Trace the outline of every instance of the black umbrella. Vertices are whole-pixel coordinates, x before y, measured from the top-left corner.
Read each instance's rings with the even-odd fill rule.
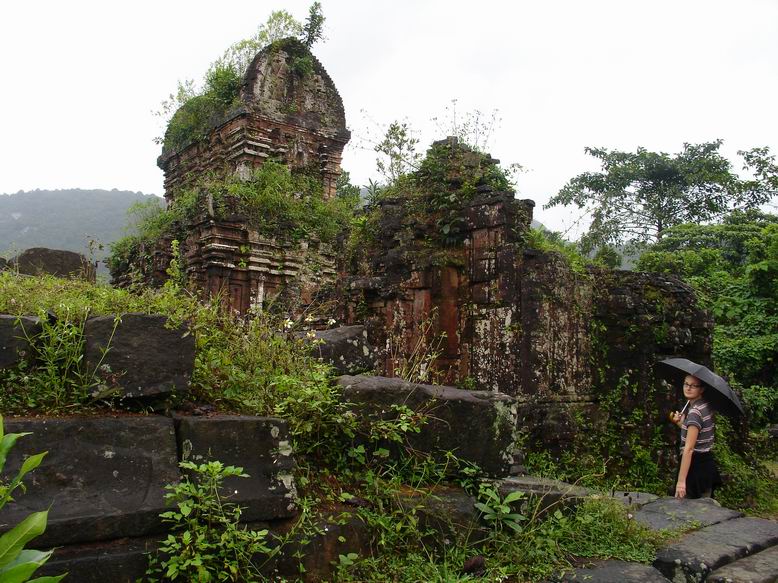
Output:
[[[717,411],[733,416],[744,414],[744,409],[738,397],[725,380],[704,366],[682,358],[672,358],[661,361],[659,363],[670,368],[676,373],[681,372],[696,377],[705,384],[706,389],[704,395],[705,400],[711,403]]]

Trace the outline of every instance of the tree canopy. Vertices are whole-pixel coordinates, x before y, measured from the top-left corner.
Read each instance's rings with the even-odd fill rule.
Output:
[[[778,369],[775,365],[778,357],[778,216],[755,210],[733,212],[717,224],[703,225],[685,224],[669,228],[661,240],[641,255],[637,269],[682,275],[696,290],[703,306],[711,311],[716,321],[713,338],[713,355],[717,370],[742,389],[744,398],[757,425],[778,421]]]
[[[697,144],[685,143],[681,152],[673,155],[639,148],[633,152],[586,147],[585,151],[600,161],[602,171],[582,173],[572,179],[544,207],[573,204],[591,214],[591,225],[581,241],[582,248],[587,251],[610,244],[643,244],[661,240],[668,228],[685,223],[704,223],[714,220],[735,209],[750,209],[767,202],[778,190],[778,166],[766,147],[737,152],[743,159],[743,169],[750,173],[750,178],[742,178],[733,171],[730,161],[719,153],[722,140]]]

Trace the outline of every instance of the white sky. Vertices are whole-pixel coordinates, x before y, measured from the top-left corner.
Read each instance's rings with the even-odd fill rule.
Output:
[[[778,153],[778,0],[565,0],[549,1],[323,0],[327,41],[314,48],[344,100],[349,127],[356,138],[370,128],[362,110],[380,124],[403,118],[420,129],[423,146],[438,138],[430,121],[456,98],[458,112],[499,110],[502,122],[488,149],[505,163],[519,162],[529,170],[519,178],[519,196],[537,201],[535,217],[553,229],[566,230],[574,211],[540,208],[571,176],[595,167],[582,150],[587,145],[623,149],[645,148],[675,153],[684,143],[724,138],[724,153],[734,160],[736,150],[765,145]],[[136,0],[132,2],[29,0],[3,3],[0,9],[0,104],[2,135],[0,142],[0,194],[39,188],[112,188],[162,194],[162,172],[155,166],[159,148],[151,139],[162,132],[152,113],[182,78],[200,79],[207,68],[231,43],[251,35],[273,10],[284,8],[303,21],[310,1],[220,1]],[[347,149],[343,165],[358,185],[376,176],[373,152],[352,146]]]

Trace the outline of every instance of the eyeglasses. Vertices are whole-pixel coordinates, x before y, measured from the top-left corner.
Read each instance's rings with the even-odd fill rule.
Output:
[[[684,381],[683,385],[686,389],[686,387],[691,388],[702,388],[703,385],[699,384],[693,384],[685,382]]]

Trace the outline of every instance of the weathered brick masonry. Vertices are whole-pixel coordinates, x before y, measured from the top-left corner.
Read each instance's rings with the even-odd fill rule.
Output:
[[[365,321],[375,346],[402,344],[402,353],[411,354],[423,333],[441,353],[435,364],[441,382],[502,392],[517,398],[521,428],[528,432],[531,440],[557,451],[567,448],[577,438],[580,422],[605,422],[609,413],[601,404],[619,390],[614,406],[620,411],[644,410],[648,415],[641,426],[625,428],[643,435],[645,443],[659,426],[667,429],[664,419],[656,417],[656,410],[669,410],[678,397],[655,376],[654,365],[662,356],[680,354],[702,362],[710,362],[711,317],[698,307],[693,291],[679,280],[658,275],[573,266],[559,252],[534,250],[527,244],[534,202],[514,199],[514,192],[493,192],[483,184],[475,197],[463,210],[462,244],[442,249],[429,246],[434,221],[422,225],[409,212],[405,199],[384,200],[381,205],[376,249],[367,250],[369,271],[346,280],[348,301],[343,315],[348,322]],[[384,356],[385,374],[394,375],[397,350]]]
[[[205,139],[194,141],[176,150],[164,151],[157,162],[165,175],[166,200],[172,202],[181,188],[191,186],[208,173],[231,174],[245,177],[269,159],[283,162],[293,169],[319,172],[326,198],[334,197],[336,181],[341,172],[342,151],[349,138],[342,101],[331,79],[321,64],[302,43],[292,38],[272,44],[259,52],[245,73],[238,105],[221,119],[213,121],[212,128]],[[189,280],[209,295],[219,294],[232,309],[244,313],[254,306],[262,306],[283,293],[294,297],[293,301],[308,302],[322,284],[333,281],[336,275],[334,253],[328,246],[312,238],[297,242],[283,235],[272,237],[263,236],[240,215],[217,219],[210,208],[198,220],[187,226],[188,235],[181,248]],[[171,241],[165,239],[148,252],[150,265],[141,267],[158,284],[166,278],[165,271],[170,262]],[[311,68],[302,75],[299,70],[301,61]]]

